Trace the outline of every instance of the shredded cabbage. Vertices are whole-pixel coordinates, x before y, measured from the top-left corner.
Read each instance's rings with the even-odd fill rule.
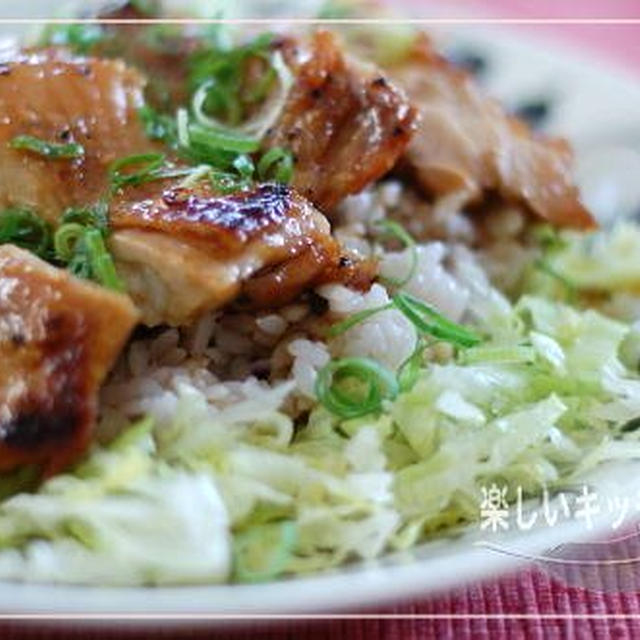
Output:
[[[640,445],[636,432],[623,433],[623,426],[640,416],[640,377],[620,355],[631,328],[591,310],[585,312],[540,297],[526,296],[512,307],[505,302],[477,322],[487,340],[468,357],[419,369],[417,383],[375,414],[344,420],[317,406],[297,429],[280,407],[292,388],[289,383],[265,389],[226,409],[214,408],[200,391],[185,381],[175,417],[134,425],[109,446],[96,449],[74,472],[49,480],[35,493],[19,493],[0,504],[0,578],[107,584],[131,584],[269,580],[284,574],[304,573],[335,566],[351,559],[372,558],[390,549],[406,549],[434,530],[478,519],[481,486],[496,479],[533,495],[592,468],[604,460],[638,456]]]
[[[630,222],[619,222],[613,228],[589,233],[565,231],[557,235],[554,244],[546,253],[544,259],[545,269],[531,267],[524,283],[524,290],[546,297],[563,299],[567,293],[567,285],[588,306],[595,306],[604,310],[607,314],[627,320],[635,320],[640,309],[640,227]]]
[[[565,245],[550,259],[552,266],[582,289],[592,289],[606,291],[625,289],[640,291],[640,226],[622,222],[609,231],[596,232],[589,234],[581,234],[574,232],[565,232],[562,236]]]
[[[227,512],[211,476],[170,467],[155,455],[155,448],[150,432],[151,420],[133,427],[107,448],[99,449],[71,475],[61,475],[46,482],[36,494],[18,494],[2,504],[0,516],[0,575],[9,579],[114,585],[172,584],[221,581],[227,578],[230,568],[230,541]]]

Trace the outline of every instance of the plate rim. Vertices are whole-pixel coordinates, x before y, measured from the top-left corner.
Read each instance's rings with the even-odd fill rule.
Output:
[[[360,563],[325,573],[253,585],[235,584],[169,587],[96,587],[14,582],[0,582],[0,616],[31,615],[74,619],[74,624],[99,625],[107,617],[117,620],[149,615],[149,620],[189,617],[190,621],[202,616],[209,621],[225,622],[234,617],[305,615],[353,608],[359,610],[390,604],[410,597],[417,598],[434,595],[468,583],[501,575],[529,564],[524,560],[473,546],[461,552],[439,540],[445,552],[435,557],[417,558],[406,564],[389,562],[397,553],[369,563]],[[569,539],[574,542],[595,536],[605,530],[603,521],[587,532],[579,523],[572,522],[554,529],[541,529],[516,538],[519,551],[533,555]],[[594,74],[604,70],[624,85],[637,84],[640,77],[592,53],[578,54],[572,46],[545,40],[545,46],[565,56],[565,64],[575,65],[596,62]],[[535,52],[539,39],[528,34],[515,34],[497,27],[481,29],[483,37],[495,32],[503,43],[521,51]],[[418,555],[432,548],[429,543],[415,548],[411,555]]]

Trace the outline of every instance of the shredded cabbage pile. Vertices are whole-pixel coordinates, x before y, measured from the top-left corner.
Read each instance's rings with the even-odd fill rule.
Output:
[[[50,479],[36,493],[18,493],[0,505],[0,577],[23,580],[126,585],[268,580],[283,574],[301,574],[411,546],[441,527],[479,518],[479,487],[495,479],[533,494],[578,475],[607,459],[640,457],[640,441],[628,424],[640,415],[637,332],[592,310],[584,311],[530,295],[499,313],[487,314],[478,328],[490,338],[480,346],[461,352],[456,361],[424,367],[413,389],[387,404],[380,414],[342,421],[319,406],[312,411],[305,426],[296,428],[279,407],[292,385],[280,385],[263,396],[226,409],[214,409],[197,389],[185,384],[177,414],[170,425],[146,420],[132,426],[107,447],[97,447],[74,472]]]
[[[612,229],[585,233],[565,231],[558,234],[547,251],[544,258],[547,269],[532,269],[526,279],[525,290],[550,298],[567,298],[568,288],[590,305],[595,304],[605,308],[610,313],[631,320],[637,317],[638,305],[637,298],[640,293],[640,226],[629,222],[619,222]],[[616,297],[622,299],[629,297],[628,304],[606,304]]]

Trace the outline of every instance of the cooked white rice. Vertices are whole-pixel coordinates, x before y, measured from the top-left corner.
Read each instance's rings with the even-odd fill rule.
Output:
[[[153,337],[134,340],[102,392],[100,438],[110,437],[136,417],[151,415],[160,423],[168,422],[175,412],[180,391],[188,384],[203,392],[213,408],[226,408],[289,380],[293,390],[286,406],[293,418],[313,405],[316,373],[334,356],[367,356],[395,369],[412,353],[416,342],[416,329],[398,310],[390,309],[373,316],[329,342],[324,339],[324,330],[329,324],[362,310],[381,306],[389,302],[389,293],[383,284],[376,283],[365,294],[335,283],[322,286],[314,292],[328,303],[327,313],[316,317],[309,304],[298,302],[277,310],[258,314],[213,312],[205,315],[193,326],[185,330],[168,328]],[[404,288],[410,293],[435,307],[454,321],[463,321],[473,315],[472,301],[477,309],[487,304],[487,296],[496,295],[479,263],[477,256],[456,241],[461,237],[469,237],[473,230],[466,217],[457,212],[449,213],[457,222],[449,225],[450,241],[424,241],[417,246],[417,268]],[[403,279],[411,269],[412,256],[408,249],[382,249],[372,233],[375,223],[392,216],[405,222],[407,208],[418,202],[420,207],[429,206],[403,190],[400,183],[392,181],[346,199],[341,206],[335,233],[348,250],[362,256],[379,255],[381,276],[391,279]],[[415,225],[407,225],[418,237],[433,234],[433,227],[419,228]],[[415,215],[412,220],[426,220],[429,216]],[[509,227],[515,232],[520,231],[516,221]]]

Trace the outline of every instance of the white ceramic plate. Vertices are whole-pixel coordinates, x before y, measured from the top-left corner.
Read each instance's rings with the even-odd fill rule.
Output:
[[[130,616],[145,615],[163,617],[201,616],[208,619],[272,615],[280,616],[342,611],[358,611],[410,597],[423,597],[480,579],[499,575],[518,567],[529,558],[540,556],[564,543],[578,543],[594,536],[612,536],[613,516],[604,509],[588,529],[583,520],[574,519],[550,528],[540,517],[541,526],[525,533],[518,529],[514,517],[509,522],[511,530],[500,534],[480,530],[479,526],[470,527],[466,531],[422,545],[409,552],[394,554],[375,562],[361,563],[311,577],[287,579],[265,584],[162,588],[94,588],[0,583],[0,613],[68,614]],[[592,492],[597,493],[601,505],[614,498],[629,498],[631,506],[626,522],[639,513],[637,501],[640,496],[640,461],[605,465],[586,479]],[[486,548],[484,542],[499,545],[506,553]]]
[[[361,609],[410,597],[420,597],[514,569],[523,559],[477,546],[482,538],[529,557],[546,551],[564,542],[575,542],[608,530],[612,519],[602,512],[590,530],[583,521],[570,521],[551,527],[545,526],[526,532],[512,530],[501,535],[484,532],[476,526],[459,535],[424,544],[412,551],[310,577],[284,580],[262,585],[228,585],[178,588],[77,588],[0,583],[0,612],[11,613],[67,614],[72,613],[94,614],[209,615],[291,614]],[[491,90],[512,105],[523,99],[551,94],[555,99],[549,129],[571,137],[579,153],[579,172],[589,200],[603,219],[618,213],[629,215],[640,211],[640,82],[636,78],[585,55],[552,44],[498,30],[476,27],[444,31],[445,41],[476,47],[489,56],[490,66],[486,81]],[[640,462],[606,466],[587,480],[600,496],[628,496],[632,501],[640,495]],[[24,5],[24,12],[40,15],[47,10],[45,2]],[[0,2],[0,12],[11,3]]]

